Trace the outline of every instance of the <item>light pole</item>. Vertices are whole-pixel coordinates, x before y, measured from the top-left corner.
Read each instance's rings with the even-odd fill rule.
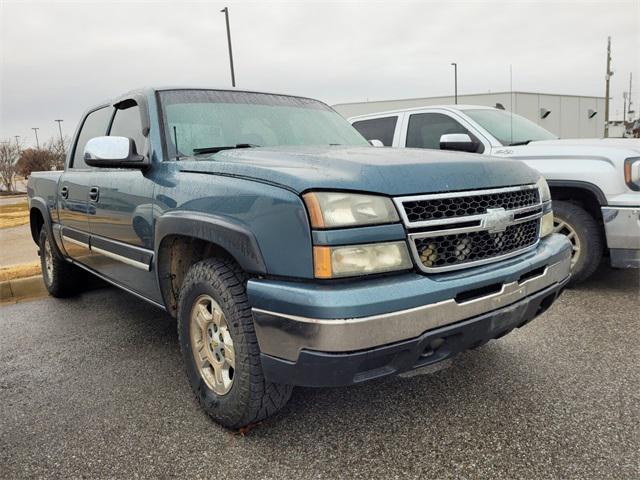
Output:
[[[61,127],[61,123],[64,121],[61,119],[60,119],[53,120],[58,123],[60,138],[61,145],[63,152],[64,150],[64,144],[62,132]]]
[[[451,65],[454,66],[454,103],[457,104],[457,63],[453,62],[452,61]]]
[[[39,143],[37,131],[40,128],[38,127],[32,127],[32,131],[33,129],[35,133],[37,149],[39,150]]]
[[[236,86],[235,82],[235,78],[233,60],[232,47],[230,31],[229,18],[229,14],[228,6],[221,10],[225,15],[228,44],[229,56],[231,74],[232,86],[234,87]]]
[[[606,74],[605,81],[606,79],[605,92],[605,115],[604,136],[606,139],[609,135],[609,105],[610,83],[610,79],[613,74],[611,70],[611,39],[610,35],[607,39],[607,51],[606,70]]]

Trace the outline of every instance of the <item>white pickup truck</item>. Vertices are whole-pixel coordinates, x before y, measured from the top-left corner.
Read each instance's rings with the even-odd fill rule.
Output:
[[[572,270],[572,284],[585,280],[595,271],[603,255],[607,253],[614,268],[640,268],[640,139],[560,139],[540,126],[518,115],[492,107],[461,105],[449,105],[406,109],[363,115],[348,119],[359,132],[373,144],[396,147],[454,150],[512,158],[523,161],[543,174],[551,189],[555,219],[555,231],[565,234],[573,243]]]

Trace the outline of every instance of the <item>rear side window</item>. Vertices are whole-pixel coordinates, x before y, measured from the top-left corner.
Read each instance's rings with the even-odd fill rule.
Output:
[[[139,106],[132,101],[127,107],[116,109],[115,116],[109,134],[111,136],[120,136],[133,139],[135,144],[137,153],[144,154],[145,142],[145,138],[142,133],[142,126]]]
[[[360,133],[363,136],[368,140],[372,140],[376,139],[381,141],[384,146],[391,146],[393,142],[393,139],[398,117],[396,116],[392,116],[390,117],[376,118],[376,119],[356,121],[352,124]]]
[[[440,149],[440,137],[445,134],[468,134],[472,139],[477,141],[476,137],[470,133],[467,129],[454,119],[446,115],[438,113],[421,113],[410,115],[407,133],[406,147],[417,148],[436,149]],[[483,147],[480,142],[479,153]]]
[[[107,130],[112,111],[112,107],[104,107],[90,113],[85,119],[77,139],[73,157],[70,168],[88,168],[84,161],[84,149],[88,141],[92,138],[106,135]]]

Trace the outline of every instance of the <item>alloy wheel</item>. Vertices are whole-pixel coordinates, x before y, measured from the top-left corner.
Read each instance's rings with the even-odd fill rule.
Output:
[[[194,303],[191,313],[190,324],[190,340],[195,363],[200,375],[209,388],[219,395],[226,395],[232,387],[235,370],[235,352],[233,343],[224,314],[219,304],[210,296],[205,294],[198,297]]]

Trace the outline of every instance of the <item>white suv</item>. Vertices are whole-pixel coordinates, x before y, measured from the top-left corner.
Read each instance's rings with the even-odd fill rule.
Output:
[[[464,105],[448,105],[406,109],[352,117],[348,120],[370,141],[377,140],[385,146],[455,150],[512,158],[523,161],[543,174],[550,185],[553,200],[556,231],[565,234],[573,243],[572,272],[572,284],[584,280],[594,272],[600,262],[603,252],[608,251],[612,267],[621,268],[640,268],[640,139],[559,139],[545,129],[518,115],[491,107]]]

